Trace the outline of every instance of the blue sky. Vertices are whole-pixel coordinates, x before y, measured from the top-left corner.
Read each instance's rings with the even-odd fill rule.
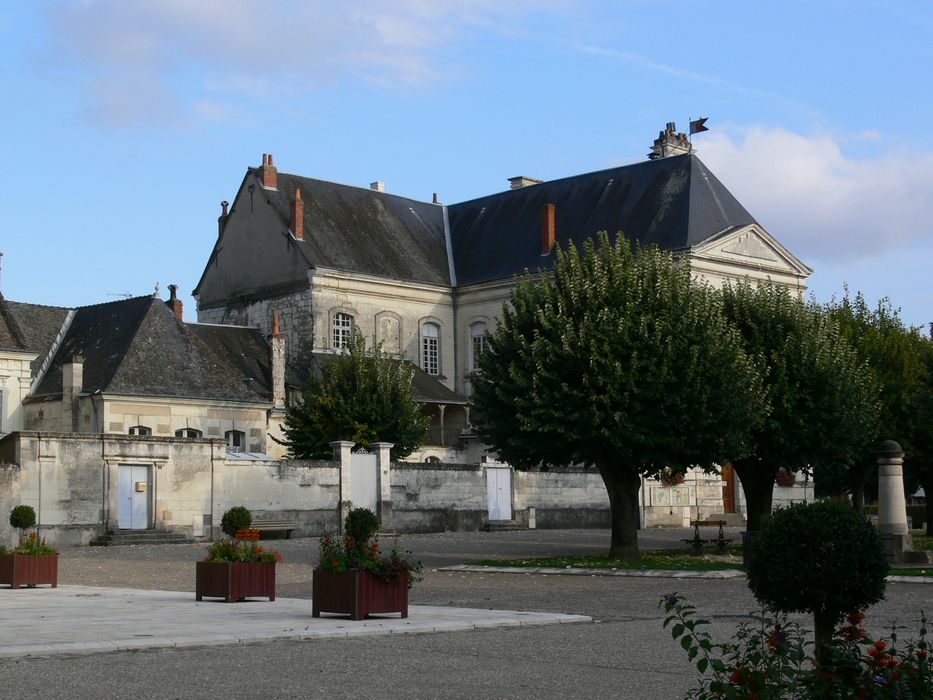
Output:
[[[192,292],[213,246],[221,200],[232,199],[246,169],[268,152],[282,171],[364,186],[378,178],[391,193],[427,200],[460,201],[506,189],[513,174],[552,179],[643,160],[663,124],[707,115],[710,132],[694,137],[697,153],[766,228],[813,269],[809,289],[822,302],[842,293],[844,283],[874,300],[887,295],[911,325],[933,322],[933,123],[933,5],[927,2],[747,2],[502,0],[358,0],[354,3],[235,0],[85,0],[60,2],[7,3],[0,17],[0,71],[6,176],[0,189],[2,272],[0,290],[7,299],[65,306],[92,304],[179,284],[188,321],[196,319]]]

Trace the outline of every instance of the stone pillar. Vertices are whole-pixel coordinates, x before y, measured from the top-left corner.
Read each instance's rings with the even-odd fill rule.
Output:
[[[878,475],[878,529],[884,542],[886,555],[891,563],[903,561],[903,552],[910,547],[906,507],[903,482],[903,451],[900,445],[891,439],[880,443],[877,453]]]
[[[354,444],[352,441],[334,441],[330,443],[334,451],[334,459],[339,461],[339,498],[337,510],[338,521],[338,532],[342,533],[345,519],[351,506],[351,451]]]
[[[386,442],[375,442],[370,444],[370,447],[376,449],[377,459],[378,483],[379,496],[377,513],[383,530],[393,530],[392,514],[391,479],[391,466],[390,451],[394,444]]]

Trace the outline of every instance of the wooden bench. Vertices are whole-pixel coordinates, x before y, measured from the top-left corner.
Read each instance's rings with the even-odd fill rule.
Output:
[[[702,544],[713,543],[717,544],[717,554],[725,554],[727,544],[731,543],[734,539],[725,537],[723,529],[727,521],[719,520],[700,520],[696,521],[691,521],[690,525],[694,528],[694,538],[681,540],[693,546],[692,554],[700,557],[703,553]],[[701,538],[700,531],[700,527],[715,527],[718,526],[718,535],[714,538]]]
[[[293,520],[285,519],[273,520],[254,520],[250,528],[258,530],[262,533],[271,532],[284,532],[285,539],[289,538],[292,531],[298,528]]]

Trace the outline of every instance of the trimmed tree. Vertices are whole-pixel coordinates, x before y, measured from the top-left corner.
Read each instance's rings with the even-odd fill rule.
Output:
[[[753,288],[744,284],[722,288],[725,313],[739,331],[745,351],[764,367],[764,386],[767,409],[764,420],[753,426],[750,445],[745,455],[736,455],[731,461],[741,482],[747,506],[747,531],[758,531],[762,517],[771,512],[773,487],[779,468],[796,471],[814,468],[839,469],[870,444],[876,412],[876,391],[869,371],[859,363],[854,352],[841,335],[837,324],[814,303],[806,303],[791,296],[787,290],[768,285]]]
[[[423,414],[415,400],[412,385],[414,371],[410,365],[387,356],[378,344],[369,350],[360,331],[355,327],[344,352],[325,358],[318,377],[313,373],[297,400],[289,405],[284,422],[285,441],[291,457],[301,459],[329,458],[333,453],[330,441],[347,440],[364,446],[376,441],[385,441],[395,444],[390,453],[393,459],[404,458],[422,443],[427,433],[429,418]]]
[[[655,248],[634,248],[620,234],[614,246],[605,231],[579,249],[557,250],[553,273],[521,278],[480,362],[480,372],[474,378],[475,415],[480,436],[514,467],[528,469],[575,463],[595,466],[607,487],[612,519],[611,558],[638,559],[638,495],[642,476],[657,476],[666,466],[681,469],[696,465],[712,470],[724,455],[742,454],[749,429],[762,410],[760,373],[742,350],[739,338],[723,317],[718,296],[706,286],[693,284],[688,268],[675,265],[670,255]]]
[[[835,626],[846,614],[861,611],[883,598],[888,569],[880,536],[872,524],[847,504],[837,501],[824,501],[810,504],[797,504],[777,511],[763,521],[761,530],[753,545],[753,555],[747,570],[749,587],[759,601],[779,611],[813,614],[817,659],[825,660],[825,649],[832,642]]]
[[[842,335],[854,349],[859,360],[871,370],[879,391],[879,410],[865,449],[855,456],[845,476],[845,486],[851,490],[855,507],[860,513],[864,511],[865,481],[876,474],[876,445],[886,439],[896,440],[903,446],[908,460],[915,451],[914,441],[923,438],[918,433],[926,429],[917,413],[923,398],[923,340],[918,330],[906,328],[897,311],[886,299],[881,300],[875,309],[869,308],[861,292],[851,300],[847,293],[840,303],[829,305],[828,312],[839,324]]]

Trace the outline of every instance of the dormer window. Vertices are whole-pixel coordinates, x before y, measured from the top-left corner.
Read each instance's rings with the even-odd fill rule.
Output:
[[[175,431],[175,437],[180,438],[201,438],[203,434],[202,431],[191,428],[183,428]]]
[[[245,451],[245,435],[244,431],[232,430],[225,433],[225,438],[227,441],[227,452],[239,453]]]
[[[152,435],[152,429],[149,427],[140,425],[136,425],[129,428],[128,433],[129,435],[138,436],[148,436]]]

